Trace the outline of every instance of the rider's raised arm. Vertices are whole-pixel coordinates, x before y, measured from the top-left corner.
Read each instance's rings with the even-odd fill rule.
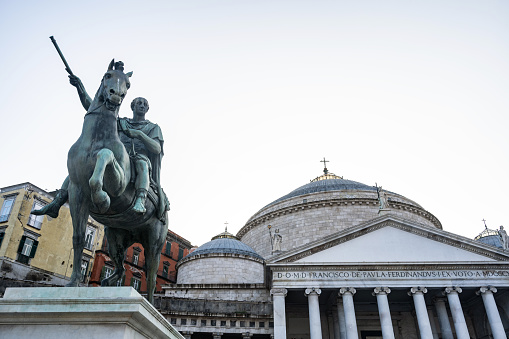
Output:
[[[92,101],[90,97],[87,93],[82,82],[81,81],[77,76],[73,75],[69,75],[69,78],[70,84],[77,88],[78,94],[81,102],[84,108],[84,109],[88,111],[89,106],[91,105]]]

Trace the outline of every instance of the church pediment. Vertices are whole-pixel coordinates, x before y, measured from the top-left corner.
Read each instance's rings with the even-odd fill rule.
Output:
[[[509,261],[509,254],[501,250],[446,231],[431,228],[400,219],[391,215],[387,215],[373,220],[367,223],[342,231],[318,241],[279,255],[270,259],[267,264],[289,263],[308,264],[317,264],[322,263],[327,265],[334,264],[365,263],[376,264],[419,263],[463,263],[499,261]]]

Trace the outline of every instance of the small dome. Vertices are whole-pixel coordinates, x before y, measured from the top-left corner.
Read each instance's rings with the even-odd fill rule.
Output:
[[[489,229],[486,227],[484,231],[474,238],[474,240],[481,242],[485,244],[500,248],[503,248],[502,240],[499,231],[495,230]]]
[[[264,283],[264,259],[250,247],[238,240],[238,238],[226,231],[212,238],[212,240],[201,246],[178,262],[177,267],[178,271],[177,278],[177,284],[231,284]]]
[[[188,259],[194,256],[206,254],[226,254],[224,253],[244,255],[263,260],[263,258],[250,247],[240,241],[232,234],[226,231],[212,238],[212,240],[199,247],[193,252],[188,254],[184,259]]]

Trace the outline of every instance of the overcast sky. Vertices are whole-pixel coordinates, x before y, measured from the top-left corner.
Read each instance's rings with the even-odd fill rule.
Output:
[[[48,37],[54,35],[75,74],[80,77],[91,96],[95,93],[111,58],[124,61],[126,70],[135,72],[120,116],[133,116],[128,103],[135,97],[144,96],[151,104],[146,118],[159,124],[165,137],[162,182],[171,202],[170,229],[199,246],[223,230],[226,221],[230,232],[236,233],[254,213],[267,204],[321,174],[323,157],[327,158],[330,171],[347,179],[380,186],[416,201],[440,220],[445,230],[472,238],[483,230],[483,217],[491,228],[509,224],[509,135],[508,131],[509,88],[509,1],[390,1],[254,0],[78,2],[0,0],[0,86],[2,151],[0,173],[0,188],[28,181],[46,190],[58,189],[67,174],[66,161],[68,149],[80,135],[84,112],[74,88],[69,85],[64,67]]]

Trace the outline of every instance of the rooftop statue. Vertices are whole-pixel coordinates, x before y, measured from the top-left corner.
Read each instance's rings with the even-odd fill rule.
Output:
[[[169,203],[160,185],[160,168],[163,151],[163,137],[159,127],[145,119],[149,104],[145,98],[135,98],[131,105],[134,119],[118,118],[119,108],[130,86],[129,79],[133,72],[124,73],[123,63],[112,60],[97,92],[92,101],[87,94],[81,81],[68,69],[71,84],[77,88],[82,103],[86,111],[81,135],[69,150],[67,164],[69,174],[52,203],[33,213],[57,217],[59,208],[68,200],[73,226],[73,243],[74,255],[71,279],[67,286],[77,286],[82,279],[80,269],[85,240],[86,227],[89,214],[99,222],[105,225],[105,234],[108,244],[109,254],[115,265],[115,269],[112,275],[101,282],[101,286],[115,286],[122,277],[125,271],[123,263],[127,248],[136,242],[141,243],[144,248],[147,272],[147,289],[149,302],[153,302],[153,295],[156,285],[156,277],[161,253],[167,233],[166,219]]]

